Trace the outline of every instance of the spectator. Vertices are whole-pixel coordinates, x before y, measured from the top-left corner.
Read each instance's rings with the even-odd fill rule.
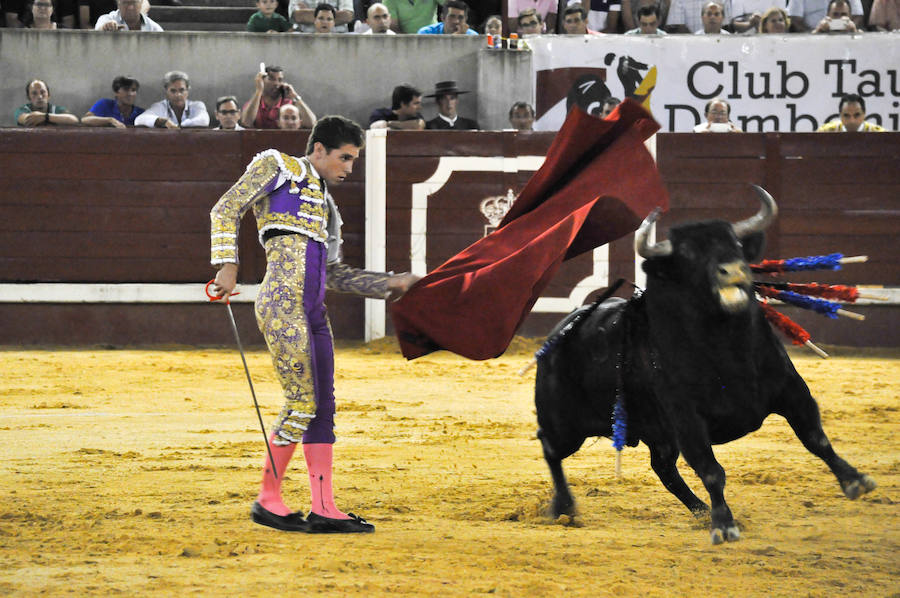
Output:
[[[21,28],[24,26],[23,21],[25,17],[25,8],[23,0],[0,0],[0,9],[2,9],[2,15],[0,15],[0,26],[11,28]]]
[[[179,71],[171,71],[165,74],[163,82],[166,98],[153,104],[135,119],[135,126],[140,126],[172,129],[205,127],[209,126],[209,117],[205,104],[200,101],[189,101],[190,81],[186,73]]]
[[[829,0],[791,0],[787,8],[791,21],[791,30],[798,32],[809,32],[828,15]],[[864,15],[863,8],[860,0],[849,0],[850,10],[850,17],[857,29],[862,29]]]
[[[839,119],[828,122],[819,127],[818,132],[883,132],[886,130],[879,125],[865,120],[866,116],[865,100],[857,94],[847,94],[841,97],[839,104]]]
[[[604,100],[601,111],[599,115],[600,118],[605,118],[622,102],[618,97],[610,96]]]
[[[315,125],[316,117],[290,83],[285,82],[283,70],[280,66],[265,66],[265,72],[257,73],[255,77],[255,89],[254,93],[242,109],[241,122],[243,126],[248,128],[269,129],[278,128],[277,122],[281,105],[294,104],[300,109],[303,128],[311,128]]]
[[[469,35],[477,35],[477,32],[467,27],[468,7],[462,0],[446,0],[444,6],[442,18],[441,22],[422,27],[418,30],[417,34],[458,34],[464,32]]]
[[[789,30],[790,24],[790,19],[788,16],[787,11],[781,8],[773,7],[763,13],[759,26],[759,32],[766,34],[784,34]]]
[[[597,32],[589,29],[587,25],[586,12],[579,4],[568,5],[564,12],[563,19],[563,25],[565,33],[569,35],[577,35],[596,34]]]
[[[425,97],[434,97],[438,107],[438,115],[426,124],[427,129],[451,130],[475,130],[479,128],[478,123],[474,120],[463,117],[457,115],[458,101],[458,95],[469,92],[459,90],[455,81],[450,80],[436,83],[435,92]]]
[[[698,133],[725,132],[742,132],[735,124],[730,121],[730,104],[726,101],[717,97],[709,101],[705,107],[705,114],[707,121],[694,127],[693,131]]]
[[[508,117],[511,127],[516,130],[523,131],[532,131],[535,118],[535,112],[533,107],[529,103],[522,101],[518,101],[511,106]]]
[[[521,35],[535,35],[543,33],[543,23],[540,14],[533,8],[522,10],[518,17],[518,25],[517,29]]]
[[[348,24],[353,21],[353,0],[333,0],[330,4],[322,3],[315,4],[301,0],[291,0],[288,13],[295,24],[295,30],[299,27],[299,31],[303,33],[348,33]],[[328,18],[327,13],[322,15],[322,23],[317,22],[318,16],[325,7],[330,7],[330,12],[332,23],[330,30],[325,31]]]
[[[444,0],[382,0],[392,16],[392,23],[391,28],[397,33],[415,34],[423,27],[433,24],[437,22],[437,9],[439,5],[444,4]]]
[[[240,115],[239,105],[236,97],[232,95],[219,97],[216,102],[216,118],[219,124],[214,130],[245,130],[239,121]]]
[[[301,119],[299,110],[294,104],[285,104],[280,107],[278,121],[277,120],[278,129],[285,130],[299,130],[301,127]]]
[[[549,33],[556,33],[558,4],[558,0],[508,0],[507,21],[509,32],[517,31],[519,24],[519,16],[523,10],[532,9],[540,16],[542,21],[546,24],[546,31]]]
[[[29,101],[15,110],[14,118],[19,126],[75,125],[79,125],[79,120],[64,107],[50,103],[50,93],[49,88],[45,82],[35,78],[26,85],[26,96]]]
[[[824,33],[858,33],[857,27],[850,18],[850,6],[848,0],[830,0],[825,18],[822,19],[811,33],[815,34]]]
[[[362,34],[384,34],[395,35],[395,32],[390,28],[391,22],[391,16],[385,5],[381,3],[374,3],[368,8],[366,22],[368,29]]]
[[[587,27],[597,32],[610,33],[618,33],[618,25],[622,8],[620,0],[586,0],[587,4]],[[568,6],[577,5],[584,7],[586,6],[581,4],[581,0],[568,0]]]
[[[57,23],[53,22],[51,18],[52,16],[54,7],[50,0],[35,0],[31,7],[32,15],[32,19],[31,23],[28,27],[33,29],[42,30],[53,30],[57,29]]]
[[[724,18],[724,9],[721,3],[717,0],[711,0],[705,3],[701,12],[701,19],[704,27],[694,33],[700,35],[705,34],[709,35],[728,34],[731,32],[722,29],[722,25]]]
[[[502,18],[498,15],[492,15],[487,18],[484,25],[484,34],[502,38],[503,32],[503,23]]]
[[[655,6],[657,9],[658,20],[659,22],[658,27],[661,31],[665,25],[670,5],[670,0],[621,0],[622,11],[621,18],[626,31],[637,28],[639,28],[639,18],[638,11],[645,6]]]
[[[666,35],[665,31],[660,29],[659,10],[655,3],[641,7],[638,11],[638,27],[629,30],[624,33],[627,35],[636,35],[640,34],[647,35]]]
[[[141,12],[141,0],[117,0],[118,9],[98,18],[94,30],[111,31],[124,31],[133,30],[163,32],[162,27]]]
[[[426,125],[424,119],[420,113],[422,104],[422,95],[420,91],[411,85],[405,83],[395,87],[392,93],[392,103],[391,108],[380,108],[373,111],[369,119],[369,128],[387,128],[395,130],[424,130]]]
[[[760,26],[763,15],[769,8],[775,8],[786,9],[786,0],[732,0],[731,5],[732,13],[731,28],[734,33],[741,33],[760,30]]]
[[[325,3],[319,3],[314,10],[314,29],[313,33],[318,34],[327,34],[334,33],[335,23],[337,10],[332,5]]]
[[[871,11],[869,17],[869,29],[877,31],[889,31],[900,30],[900,0],[874,0],[871,6]]]
[[[80,29],[94,29],[97,20],[102,16],[117,9],[117,4],[116,0],[78,0],[78,20]]]
[[[278,0],[256,0],[257,13],[252,14],[246,25],[247,32],[268,33],[277,33],[291,31],[291,24],[281,15],[275,12],[278,5]]]
[[[129,126],[134,126],[136,117],[144,112],[143,108],[135,106],[136,97],[140,86],[136,78],[124,76],[116,76],[112,83],[115,99],[104,98],[96,101],[81,121],[83,125],[100,127],[107,126],[122,128]]]
[[[702,14],[709,0],[672,0],[666,27],[668,33],[693,33],[704,30]],[[720,2],[720,9],[723,14],[724,22],[731,22],[731,0],[724,0],[724,3]]]

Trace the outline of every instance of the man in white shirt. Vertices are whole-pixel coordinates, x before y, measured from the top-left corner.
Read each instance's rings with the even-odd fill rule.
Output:
[[[142,0],[117,0],[118,9],[98,18],[94,30],[111,31],[133,31],[137,30],[144,31],[162,32],[163,28],[141,12]]]
[[[366,22],[368,29],[362,32],[362,34],[379,34],[396,35],[396,32],[390,29],[391,20],[391,16],[386,6],[381,3],[374,3],[368,8]]]
[[[788,7],[788,13],[791,18],[791,31],[800,32],[809,32],[826,17],[829,0],[790,0]],[[858,30],[863,28],[864,11],[860,0],[849,0],[851,18]]]
[[[666,24],[666,30],[670,33],[693,33],[703,29],[702,12],[709,0],[672,0]],[[724,22],[731,22],[731,0],[722,0],[721,4],[724,15]]]
[[[135,126],[139,126],[176,129],[180,128],[205,127],[209,126],[209,116],[204,103],[200,101],[188,101],[190,85],[189,77],[186,73],[179,71],[170,71],[164,76],[165,99],[153,104],[143,113],[135,119]]]
[[[705,113],[707,121],[694,127],[693,131],[699,133],[734,132],[742,132],[734,123],[730,121],[730,104],[726,101],[717,97],[709,101],[705,107]]]
[[[216,118],[220,125],[214,130],[244,130],[239,121],[241,114],[236,96],[222,96],[216,100]]]
[[[701,13],[701,19],[703,24],[702,28],[694,33],[698,35],[706,34],[710,35],[729,34],[730,32],[722,29],[724,17],[724,10],[722,5],[716,0],[712,0],[704,4]]]

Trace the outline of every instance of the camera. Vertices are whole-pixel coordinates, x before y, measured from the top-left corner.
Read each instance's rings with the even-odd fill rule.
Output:
[[[847,26],[847,21],[843,18],[838,19],[833,19],[829,21],[829,31],[841,31],[846,30]]]

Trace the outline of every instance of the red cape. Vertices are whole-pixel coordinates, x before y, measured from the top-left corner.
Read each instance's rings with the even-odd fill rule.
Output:
[[[471,359],[489,359],[504,353],[518,328],[562,262],[633,232],[654,207],[668,208],[668,196],[654,162],[642,142],[660,128],[649,113],[634,101],[626,100],[604,121],[574,107],[548,150],[544,165],[533,175],[496,231],[469,246],[417,282],[401,299],[391,305],[393,322],[404,357],[412,359],[443,348]]]

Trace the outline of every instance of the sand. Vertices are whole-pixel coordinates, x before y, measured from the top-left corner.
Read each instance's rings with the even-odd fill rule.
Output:
[[[515,375],[535,346],[525,341],[502,358],[479,363],[441,353],[406,363],[391,342],[344,346],[337,351],[338,436],[335,481],[338,504],[377,525],[374,535],[320,536],[281,533],[249,522],[249,507],[256,494],[263,455],[262,440],[238,354],[232,349],[162,349],[0,350],[0,456],[0,595],[265,596],[674,596],[900,596],[900,457],[897,355],[838,356],[826,361],[799,351],[792,356],[819,401],[824,425],[838,453],[878,482],[878,489],[854,502],[846,499],[826,465],[805,451],[783,420],[772,415],[757,433],[714,450],[728,475],[726,496],[743,533],[742,541],[712,547],[705,522],[697,521],[655,478],[644,446],[624,451],[622,478],[616,478],[610,440],[590,441],[564,464],[581,514],[573,521],[553,521],[543,514],[550,497],[550,481],[535,435],[533,375]],[[257,349],[247,355],[266,425],[270,426],[282,403],[267,354]],[[287,502],[294,508],[308,510],[307,478],[300,458],[285,480]],[[685,478],[704,500],[708,499],[695,475],[680,461]]]

